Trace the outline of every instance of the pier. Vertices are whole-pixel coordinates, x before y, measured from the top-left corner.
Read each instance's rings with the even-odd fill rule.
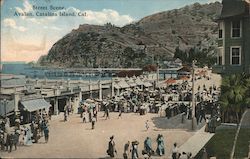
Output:
[[[140,68],[58,68],[38,67],[33,67],[34,71],[33,72],[33,76],[38,76],[38,74],[36,70],[40,70],[39,71],[42,77],[43,76],[48,78],[53,77],[80,77],[78,78],[85,77],[113,77],[117,75],[117,73],[121,72],[122,71],[142,71],[142,69]],[[179,68],[167,68],[165,69],[161,68],[159,69],[159,73],[161,76],[162,74],[165,80],[167,74],[173,75],[171,74],[177,74],[177,70],[181,69],[181,67],[177,67]]]

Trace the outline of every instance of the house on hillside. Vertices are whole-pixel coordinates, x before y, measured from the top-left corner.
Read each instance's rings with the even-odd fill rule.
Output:
[[[223,0],[222,3],[223,5],[221,13],[218,19],[217,19],[219,27],[218,48],[218,54],[217,65],[213,67],[213,72],[217,73],[226,74],[245,72],[246,73],[250,73],[250,0]]]
[[[164,61],[164,65],[165,64],[167,68],[175,68],[182,67],[182,60],[178,58],[176,59],[171,60],[167,61]]]

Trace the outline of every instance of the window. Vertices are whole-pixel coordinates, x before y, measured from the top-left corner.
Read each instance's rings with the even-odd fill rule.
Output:
[[[222,47],[218,48],[218,56],[217,61],[218,65],[224,65],[224,51]]]
[[[241,37],[241,21],[239,20],[235,20],[237,21],[232,21],[232,24],[231,37],[235,38],[240,37]]]
[[[221,22],[219,24],[219,39],[223,38],[223,36],[224,24],[225,23]]]
[[[223,30],[221,29],[219,29],[219,38],[222,38]]]
[[[239,47],[231,47],[231,65],[240,65],[241,63],[241,48]]]

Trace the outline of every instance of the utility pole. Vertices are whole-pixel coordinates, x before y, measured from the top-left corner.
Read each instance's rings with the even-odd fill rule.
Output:
[[[157,65],[157,78],[156,85],[158,88],[159,84],[159,59],[156,65]]]
[[[196,104],[195,103],[195,93],[194,89],[195,75],[195,69],[194,71],[195,63],[198,61],[194,60],[192,62],[192,130],[195,130],[197,126],[196,122],[195,111]]]

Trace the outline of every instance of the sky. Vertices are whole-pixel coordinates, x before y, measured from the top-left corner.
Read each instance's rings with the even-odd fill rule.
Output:
[[[146,16],[159,12],[174,9],[176,9],[198,2],[202,4],[214,2],[220,0],[0,0],[1,2],[1,61],[23,61],[28,62],[33,61],[37,61],[41,55],[46,55],[53,44],[67,34],[73,29],[77,29],[80,24],[89,24],[102,25],[110,22],[118,26],[123,26],[127,24],[135,22]],[[70,13],[74,13],[75,16],[60,16],[61,12]],[[40,14],[48,14],[48,12],[58,16],[46,16]],[[23,14],[26,16],[18,16],[18,14]],[[49,7],[53,5],[53,9]],[[40,6],[40,10],[36,8]],[[54,10],[56,6],[58,10]],[[27,16],[27,14],[31,15],[33,16]]]

